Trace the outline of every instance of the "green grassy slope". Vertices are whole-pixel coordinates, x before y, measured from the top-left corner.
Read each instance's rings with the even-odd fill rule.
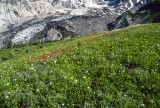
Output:
[[[94,106],[95,108],[106,107],[160,107],[160,24],[147,24],[145,25],[135,26],[123,29],[107,32],[95,34],[87,36],[63,40],[55,42],[43,44],[43,48],[35,45],[16,49],[0,49],[0,56],[8,58],[8,59],[0,62],[0,107],[10,107],[14,106],[18,107],[33,106],[57,108],[58,107],[90,107]],[[13,54],[15,58],[10,58],[9,53]],[[24,52],[28,48],[28,53]]]

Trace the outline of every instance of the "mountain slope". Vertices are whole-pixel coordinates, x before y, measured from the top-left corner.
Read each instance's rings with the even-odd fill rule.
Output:
[[[108,29],[106,25],[114,21],[120,15],[128,9],[134,12],[138,10],[141,6],[155,0],[148,0],[150,1],[144,0],[76,0],[78,1],[72,0],[1,0],[0,3],[0,48],[5,47],[11,41],[14,43],[26,43],[32,40],[59,40],[63,38],[68,38],[75,34],[75,36],[80,36],[89,34],[99,32],[107,31]],[[114,29],[121,27],[121,20],[127,22],[125,26],[131,25],[126,18],[122,17]],[[141,22],[130,22],[135,24],[139,24]]]
[[[10,107],[14,105],[16,107],[32,107],[36,106],[43,107],[118,107],[122,106],[131,107],[160,107],[160,79],[160,24],[147,24],[145,25],[135,26],[110,32],[100,33],[82,37],[68,39],[49,43],[30,46],[29,45],[21,48],[9,49],[0,49],[0,56],[4,58],[9,58],[0,62],[0,107]]]
[[[1,26],[0,32],[5,30],[9,27],[11,27],[20,23],[36,17],[50,16],[55,14],[57,11],[61,13],[67,13],[69,8],[70,11],[73,11],[72,14],[84,14],[87,12],[88,8],[95,8],[106,7],[110,9],[110,8],[113,10],[111,10],[113,14],[120,14],[125,10],[128,8],[132,8],[134,4],[141,0],[129,0],[122,2],[124,1],[116,0],[82,0],[78,1],[72,0],[1,0],[0,3],[0,16],[1,14],[0,21],[0,28]],[[73,10],[73,9],[77,9],[76,12],[74,11]],[[116,7],[115,9],[110,7]],[[85,12],[80,12],[83,10]],[[81,11],[79,10],[80,8],[81,10]]]
[[[116,29],[129,26],[130,25],[142,24],[147,23],[156,23],[160,22],[159,20],[160,18],[160,13],[159,15],[160,9],[160,1],[158,0],[154,0],[156,1],[151,1],[144,5],[140,2],[136,4],[134,8],[138,9],[136,11],[130,10],[128,10],[122,14],[114,21],[108,24],[107,25],[107,26],[109,30]]]

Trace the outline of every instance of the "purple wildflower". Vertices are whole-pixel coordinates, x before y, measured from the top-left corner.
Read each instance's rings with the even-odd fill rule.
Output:
[[[31,100],[30,102],[32,106],[33,102],[33,101]]]
[[[4,93],[4,97],[6,97],[7,96],[5,90]]]
[[[18,94],[21,94],[22,93],[21,89]]]
[[[108,101],[107,106],[109,106],[109,102]]]
[[[29,106],[29,102],[27,102],[28,107]]]
[[[84,107],[85,108],[87,106],[87,102],[85,100]]]

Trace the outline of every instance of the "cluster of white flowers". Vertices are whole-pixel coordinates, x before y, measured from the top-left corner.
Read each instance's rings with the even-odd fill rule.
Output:
[[[79,80],[75,80],[75,83],[79,82],[77,81]]]

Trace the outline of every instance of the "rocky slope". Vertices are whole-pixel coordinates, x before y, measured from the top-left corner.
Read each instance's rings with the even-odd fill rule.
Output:
[[[32,40],[41,39],[47,39],[58,40],[62,38],[66,38],[71,36],[73,34],[76,36],[86,35],[87,34],[99,32],[108,30],[106,25],[111,22],[115,20],[119,15],[129,9],[133,11],[136,11],[140,8],[134,5],[138,3],[145,4],[150,1],[148,0],[0,0],[0,33],[0,47],[7,45],[10,39],[13,43],[23,42],[23,43],[27,42],[32,39]]]
[[[160,22],[160,0],[147,0],[146,3],[147,4],[142,4],[142,2],[137,3],[133,8],[133,9],[137,9],[136,11],[130,10],[128,10],[122,14],[117,18],[116,19],[116,20],[108,24],[107,25],[108,29],[111,30],[112,30],[125,27],[132,25],[147,23],[153,23]]]

